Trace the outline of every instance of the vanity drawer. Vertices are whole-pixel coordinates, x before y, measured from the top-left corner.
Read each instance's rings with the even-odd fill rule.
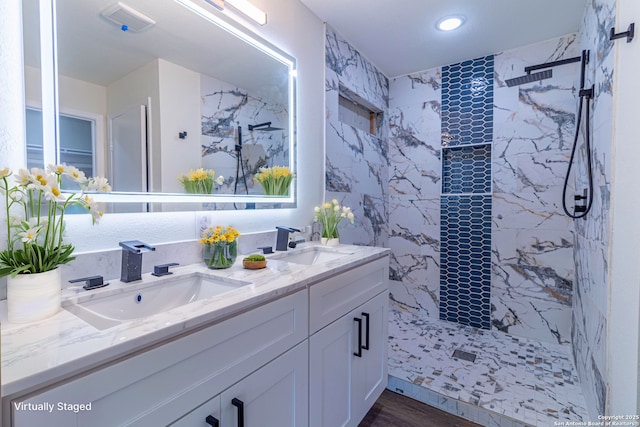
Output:
[[[363,265],[320,282],[313,284],[309,287],[310,335],[321,329],[388,288],[389,258],[386,256],[379,259]]]
[[[91,410],[55,414],[64,417],[64,425],[112,426],[117,425],[165,425],[195,408],[307,338],[308,330],[308,307],[307,291],[303,290],[236,316],[198,332],[191,334],[51,389],[18,401],[32,404],[65,402],[71,404],[91,403]],[[12,404],[14,427],[46,425],[52,414],[34,411],[18,411]]]

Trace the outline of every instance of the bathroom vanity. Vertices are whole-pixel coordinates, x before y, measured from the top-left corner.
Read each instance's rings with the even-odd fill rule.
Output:
[[[228,270],[207,270],[203,264],[178,267],[170,280],[143,275],[141,283],[119,284],[96,291],[67,290],[61,313],[43,322],[21,326],[2,324],[2,425],[20,427],[38,425],[97,426],[131,425],[148,426],[349,426],[358,424],[387,385],[388,249],[345,245],[332,248],[302,245],[296,249],[272,255],[265,270],[242,270],[241,260]],[[116,301],[129,296],[132,284],[138,295],[150,295],[146,289],[170,287],[165,281],[193,277],[209,277],[231,285],[223,291],[143,318],[96,320],[73,309],[81,305],[85,311],[98,310],[97,319],[106,312],[89,300]]]

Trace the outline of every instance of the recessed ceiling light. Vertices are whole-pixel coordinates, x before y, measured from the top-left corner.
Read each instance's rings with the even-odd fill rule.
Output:
[[[436,28],[442,31],[449,31],[454,30],[458,28],[464,24],[465,20],[463,16],[447,16],[440,19],[437,23]]]

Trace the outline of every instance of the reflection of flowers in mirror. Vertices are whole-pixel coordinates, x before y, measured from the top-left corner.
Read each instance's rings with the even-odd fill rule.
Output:
[[[64,165],[49,165],[47,169],[33,168],[29,171],[21,168],[14,177],[15,185],[9,186],[9,177],[14,174],[8,168],[0,169],[0,193],[5,203],[7,222],[7,248],[0,253],[0,277],[10,274],[14,277],[22,273],[39,273],[49,271],[74,259],[72,255],[74,248],[71,244],[63,244],[63,237],[65,224],[64,219],[65,212],[73,206],[79,206],[90,213],[94,224],[98,222],[103,214],[93,199],[84,191],[109,192],[111,188],[106,179],[101,177],[87,178],[83,172],[76,167]],[[69,179],[77,184],[81,193],[62,193],[61,186],[63,178]]]
[[[191,169],[188,174],[184,174],[178,177],[178,181],[182,184],[186,192],[192,194],[212,194],[214,181],[218,185],[222,185],[224,182],[224,177],[221,175],[215,178],[215,171],[212,169],[206,169],[201,168],[197,169]]]
[[[254,175],[254,180],[258,182],[262,187],[265,195],[272,195],[285,196],[289,194],[289,188],[293,178],[293,175],[291,171],[288,167],[280,166],[274,166],[269,168],[260,168],[259,172]]]
[[[317,206],[314,208],[315,214],[315,220],[319,221],[322,225],[322,238],[338,238],[338,225],[343,219],[347,219],[352,224],[354,223],[355,217],[350,207],[342,206],[341,207],[337,199],[333,199],[331,203],[325,203],[321,206]]]

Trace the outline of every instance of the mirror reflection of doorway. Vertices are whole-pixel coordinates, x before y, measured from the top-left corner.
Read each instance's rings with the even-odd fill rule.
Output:
[[[148,167],[147,122],[147,105],[134,105],[117,114],[109,117],[109,178],[113,191],[136,192],[149,192]],[[141,205],[135,204],[120,204],[115,209],[119,212],[139,212],[148,210],[146,204]]]
[[[110,152],[109,163],[109,179],[112,185],[113,191],[121,191],[144,192],[148,191],[147,168],[147,133],[146,129],[147,115],[145,105],[135,105],[118,114],[109,117],[109,148]]]
[[[95,175],[95,153],[96,125],[95,120],[68,115],[60,114],[59,119],[60,145],[56,154],[56,163],[63,163],[74,166],[83,171],[87,177]],[[26,108],[26,117],[27,165],[29,169],[35,167],[44,168],[42,117],[42,111],[34,108]],[[70,189],[75,187],[62,184],[63,188]]]
[[[87,177],[96,176],[96,150],[97,124],[95,119],[64,114],[59,114],[59,123],[60,145],[55,154],[55,163],[72,165],[83,171]],[[25,112],[26,126],[26,150],[27,168],[45,168],[44,160],[42,111],[35,108],[27,107]],[[64,176],[61,183],[61,189],[77,191],[79,186]],[[78,206],[73,206],[66,209],[65,213],[83,213],[84,209]]]

